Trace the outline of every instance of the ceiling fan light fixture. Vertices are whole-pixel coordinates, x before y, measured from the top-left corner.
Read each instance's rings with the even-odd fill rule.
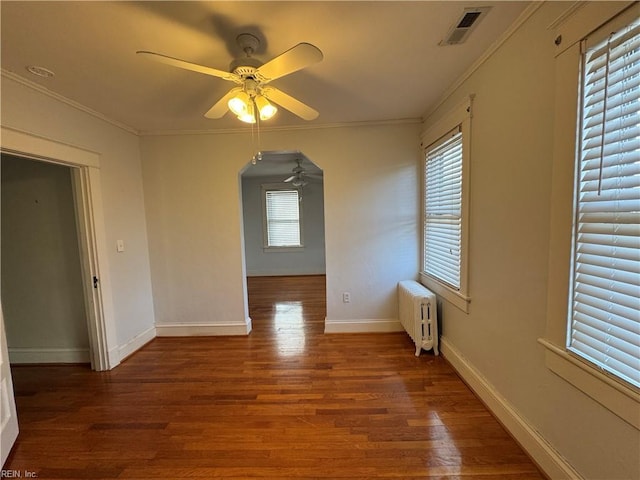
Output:
[[[228,102],[228,107],[233,113],[239,117],[248,114],[249,109],[251,105],[251,100],[248,94],[242,90],[239,90],[237,94],[231,98]]]
[[[249,101],[246,105],[247,105],[247,110],[243,113],[237,115],[238,119],[243,122],[252,124],[256,123],[255,110],[253,101],[250,98]]]
[[[274,116],[277,111],[277,107],[276,107],[267,100],[267,98],[262,95],[256,95],[255,100],[256,106],[259,112],[260,118],[262,120],[268,120]]]

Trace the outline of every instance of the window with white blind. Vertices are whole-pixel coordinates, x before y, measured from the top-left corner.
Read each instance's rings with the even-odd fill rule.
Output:
[[[578,122],[578,154],[576,171],[572,274],[567,342],[568,350],[592,363],[604,371],[640,388],[640,19],[596,42],[585,40],[582,44],[582,69],[581,104]]]
[[[265,248],[302,247],[300,200],[301,201],[298,190],[294,189],[272,189],[267,187],[263,187],[264,197],[264,212]]]
[[[462,133],[456,128],[433,146],[428,147],[426,154],[425,174],[424,225],[424,272],[440,280],[457,291],[460,287],[461,243],[461,234],[462,168]]]
[[[623,39],[636,37],[627,27],[638,24],[637,5],[621,2],[585,2],[583,8],[563,18],[556,27],[554,140],[551,184],[546,333],[539,341],[545,348],[545,364],[553,372],[634,427],[640,430],[640,388],[632,381],[640,353],[638,345],[638,301],[640,290],[638,284],[640,245],[638,182],[640,171],[638,116],[638,51]]]
[[[470,136],[471,103],[473,97],[469,97],[450,113],[434,124],[421,136],[424,147],[423,182],[423,248],[420,280],[427,287],[465,312],[468,311],[469,298],[467,290],[468,202],[467,184],[469,180],[469,155],[468,140]]]

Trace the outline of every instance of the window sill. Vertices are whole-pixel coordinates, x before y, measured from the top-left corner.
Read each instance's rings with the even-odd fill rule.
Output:
[[[277,247],[263,247],[264,254],[265,253],[286,253],[299,252],[303,250],[304,250],[304,246],[299,246]]]
[[[547,367],[552,371],[634,427],[640,431],[640,393],[632,387],[627,386],[579,359],[571,355],[562,348],[545,339],[541,338],[537,341],[546,348],[545,362]]]
[[[471,299],[460,292],[443,284],[431,277],[423,273],[420,273],[420,283],[432,291],[437,295],[455,306],[459,309],[466,313],[469,313],[469,304]]]

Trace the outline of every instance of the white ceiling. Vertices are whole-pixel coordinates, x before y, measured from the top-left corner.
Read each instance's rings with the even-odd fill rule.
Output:
[[[89,108],[140,133],[213,130],[247,127],[230,114],[218,120],[205,119],[203,114],[234,85],[223,80],[145,60],[134,53],[139,50],[149,50],[224,70],[239,52],[234,38],[244,31],[258,36],[263,42],[255,56],[265,62],[300,42],[310,42],[322,50],[325,60],[306,69],[273,81],[273,85],[320,111],[319,118],[307,123],[281,108],[268,125],[278,127],[418,119],[435,104],[451,84],[457,80],[514,21],[530,2],[383,1],[279,2],[266,1],[174,2],[63,2],[1,1],[1,64],[3,71],[26,79]],[[464,45],[437,46],[467,7],[493,6]],[[46,79],[31,75],[25,68],[32,64],[52,70],[56,76]]]

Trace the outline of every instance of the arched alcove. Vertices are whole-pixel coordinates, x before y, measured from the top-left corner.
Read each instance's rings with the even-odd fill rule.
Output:
[[[243,228],[243,252],[246,277],[269,277],[324,276],[326,272],[324,214],[324,181],[322,169],[300,151],[263,151],[259,159],[248,163],[241,171],[240,176]],[[293,207],[292,199],[296,199],[298,205],[299,244],[295,242],[295,231],[289,232],[291,218],[282,221],[289,226],[280,228],[277,218],[269,218],[268,211],[277,216],[279,209]],[[280,234],[286,237],[290,232],[294,236],[294,240],[285,238],[284,242],[271,238]],[[290,214],[296,216],[295,208],[291,211],[281,211],[286,216]]]

